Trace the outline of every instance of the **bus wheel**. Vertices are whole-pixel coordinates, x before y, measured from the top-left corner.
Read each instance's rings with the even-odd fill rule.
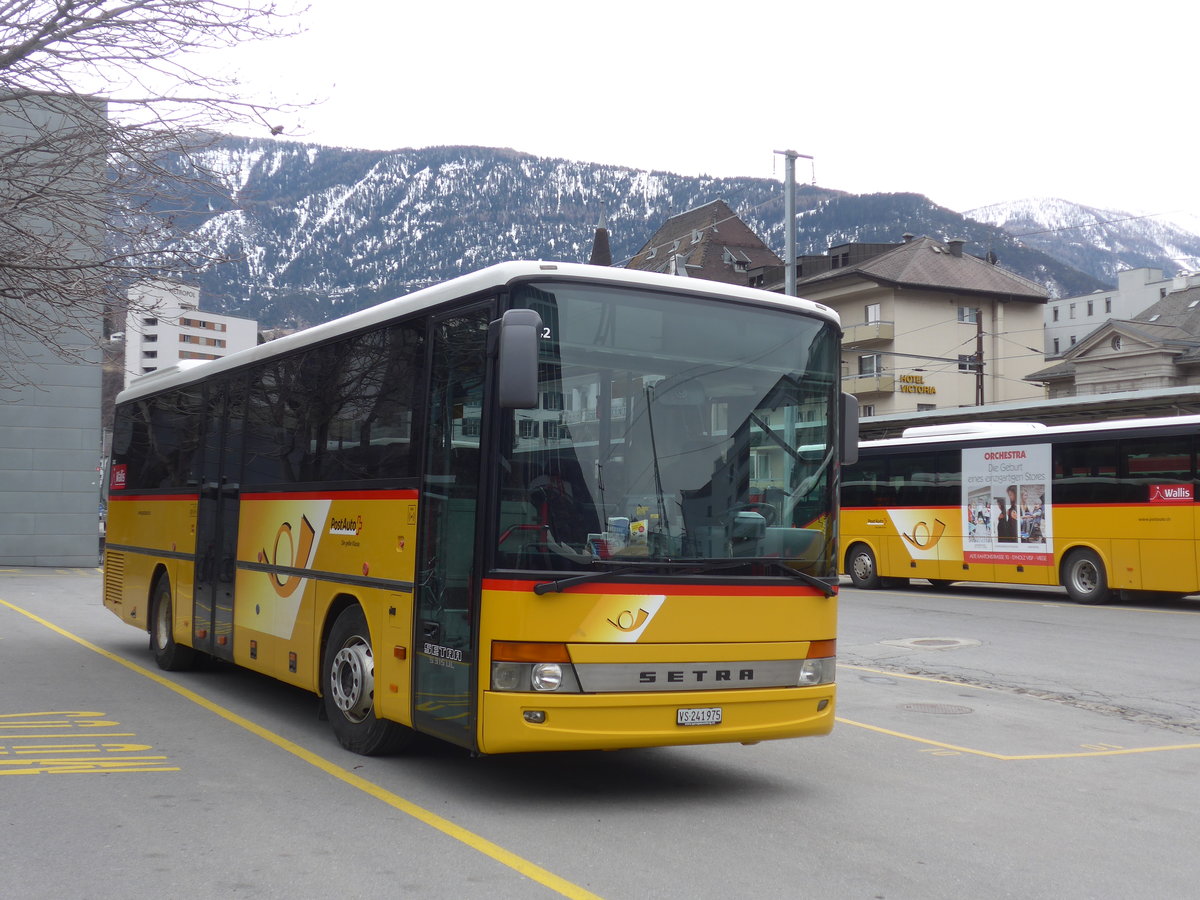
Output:
[[[152,605],[150,625],[150,649],[154,654],[157,665],[163,670],[178,671],[193,668],[199,655],[192,648],[178,644],[173,637],[173,598],[169,579],[165,574],[159,576],[152,593]]]
[[[1108,602],[1112,595],[1108,585],[1106,572],[1103,563],[1095,552],[1087,549],[1076,549],[1068,554],[1063,564],[1062,575],[1062,583],[1071,599],[1080,604],[1102,604]]]
[[[364,755],[376,755],[399,751],[411,740],[412,732],[400,724],[377,718],[374,711],[375,665],[368,627],[361,606],[351,606],[341,612],[333,625],[325,648],[322,686],[325,709],[339,743],[347,750]]]
[[[875,589],[881,586],[881,581],[878,574],[875,556],[869,547],[863,544],[855,544],[849,552],[847,570],[855,587],[866,589]]]

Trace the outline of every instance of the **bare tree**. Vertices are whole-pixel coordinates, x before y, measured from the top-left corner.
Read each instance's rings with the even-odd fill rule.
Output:
[[[272,116],[291,111],[242,97],[235,79],[203,69],[215,59],[213,52],[246,42],[295,34],[302,9],[263,0],[0,0],[0,386],[17,386],[35,381],[27,363],[49,354],[62,360],[92,358],[105,314],[124,310],[130,283],[152,277],[182,278],[218,261],[187,242],[187,199],[216,186],[215,175],[189,162],[189,154],[217,140],[220,131],[256,124],[272,135],[284,130]]]

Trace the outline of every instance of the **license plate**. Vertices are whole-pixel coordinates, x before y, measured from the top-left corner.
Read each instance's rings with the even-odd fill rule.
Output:
[[[716,707],[708,708],[677,708],[677,725],[685,726],[719,725],[722,720],[722,708]]]

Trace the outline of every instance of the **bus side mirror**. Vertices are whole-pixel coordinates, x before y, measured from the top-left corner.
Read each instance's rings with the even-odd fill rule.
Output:
[[[499,322],[497,384],[499,406],[504,409],[531,409],[538,407],[538,340],[543,327],[542,319],[536,311],[525,309],[512,309],[505,312]]]
[[[842,392],[840,396],[841,438],[842,464],[847,465],[853,465],[858,461],[859,423],[859,404],[857,398],[852,394]]]

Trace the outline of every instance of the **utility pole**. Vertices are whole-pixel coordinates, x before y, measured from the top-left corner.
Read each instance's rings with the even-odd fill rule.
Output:
[[[977,406],[984,406],[984,382],[983,365],[984,353],[982,308],[975,308],[976,320],[976,351],[975,355],[976,393],[975,401]]]
[[[795,170],[795,162],[797,158],[814,159],[809,155],[801,154],[793,150],[777,150],[773,153],[785,156],[785,295],[796,297],[796,273],[795,268],[796,248]]]

